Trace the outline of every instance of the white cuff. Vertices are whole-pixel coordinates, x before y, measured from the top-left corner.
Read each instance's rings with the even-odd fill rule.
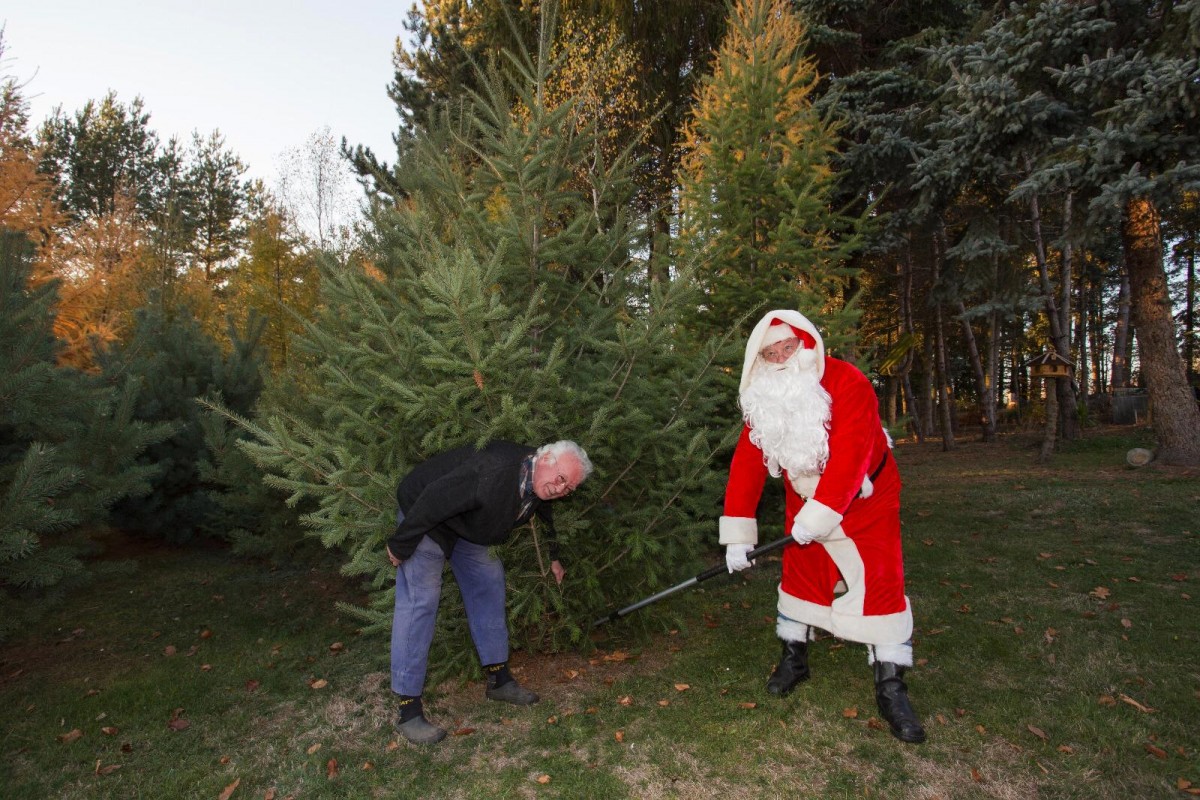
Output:
[[[793,524],[800,526],[816,535],[818,539],[824,539],[836,528],[840,525],[843,515],[837,513],[827,506],[815,500],[808,500],[796,515]]]
[[[719,543],[723,545],[734,544],[757,544],[758,539],[756,518],[721,516],[719,520]]]

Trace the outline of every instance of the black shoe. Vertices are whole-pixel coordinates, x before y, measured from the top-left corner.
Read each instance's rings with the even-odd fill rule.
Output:
[[[903,680],[905,669],[896,664],[887,662],[876,662],[874,665],[877,703],[880,713],[887,722],[893,735],[902,741],[910,743],[921,743],[925,741],[926,735],[916,713],[912,707],[907,694],[907,687]]]
[[[405,739],[415,744],[433,744],[441,741],[447,734],[445,730],[431,723],[422,715],[418,715],[404,722],[397,721],[394,727]]]
[[[486,692],[487,699],[523,706],[536,704],[540,699],[537,694],[519,685],[516,680],[511,680],[498,687],[487,687]]]
[[[775,668],[767,683],[768,692],[781,698],[787,696],[800,683],[809,679],[810,671],[807,663],[808,647],[807,642],[792,642],[784,640],[783,644],[781,660]]]

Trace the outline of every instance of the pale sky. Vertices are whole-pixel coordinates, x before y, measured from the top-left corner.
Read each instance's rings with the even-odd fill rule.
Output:
[[[161,142],[175,135],[188,144],[194,129],[205,135],[219,128],[228,146],[250,167],[247,175],[274,184],[281,154],[302,146],[312,134],[328,126],[335,139],[370,146],[381,159],[393,161],[391,135],[398,124],[394,106],[385,93],[393,76],[392,53],[412,0],[239,0],[6,0],[0,10],[6,48],[3,73],[27,84],[23,92],[31,102],[31,122],[35,127],[60,104],[68,115],[112,89],[125,105],[140,95]]]

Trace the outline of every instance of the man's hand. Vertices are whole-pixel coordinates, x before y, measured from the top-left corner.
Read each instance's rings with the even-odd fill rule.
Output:
[[[791,536],[798,544],[803,545],[810,543],[819,538],[816,534],[794,521]]]
[[[561,585],[562,582],[565,575],[565,570],[558,560],[551,561],[551,570],[556,580],[557,584]]]
[[[392,552],[389,547],[385,546],[387,556],[392,566],[397,568],[402,564],[402,560],[396,557]]]
[[[749,568],[753,563],[747,559],[747,554],[755,547],[751,544],[728,544],[726,554],[726,562],[728,570],[731,573]]]

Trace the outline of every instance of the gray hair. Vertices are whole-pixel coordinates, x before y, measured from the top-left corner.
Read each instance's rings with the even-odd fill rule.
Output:
[[[570,454],[576,458],[582,469],[581,482],[590,476],[594,468],[592,463],[583,448],[572,440],[561,440],[556,442],[539,447],[536,453],[537,457],[548,454],[556,461],[561,455]]]

